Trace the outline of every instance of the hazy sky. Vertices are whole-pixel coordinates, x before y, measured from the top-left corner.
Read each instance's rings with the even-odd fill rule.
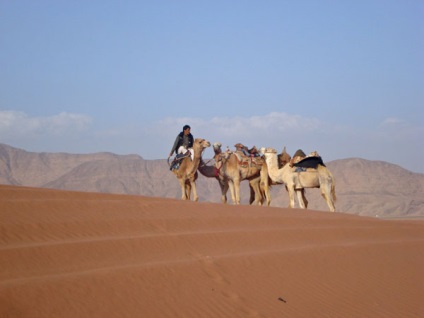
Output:
[[[234,148],[234,143],[241,142],[248,146],[284,148],[293,154],[299,147],[307,153],[316,149],[326,161],[354,157],[392,162],[412,171],[424,173],[424,1],[417,0],[249,1],[201,1],[104,1],[24,1],[0,0],[0,142],[30,151],[49,152],[90,153],[104,151],[122,154],[138,154],[147,159],[166,159],[175,138],[185,124],[191,125],[193,135]],[[212,157],[212,149],[207,149],[204,157]]]

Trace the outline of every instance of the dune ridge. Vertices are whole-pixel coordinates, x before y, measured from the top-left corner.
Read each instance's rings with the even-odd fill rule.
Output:
[[[273,207],[235,206],[206,202],[184,202],[178,200],[138,196],[67,191],[0,185],[0,317],[9,317],[422,317],[424,313],[424,279],[422,273],[424,262],[424,220],[385,220],[346,214]]]

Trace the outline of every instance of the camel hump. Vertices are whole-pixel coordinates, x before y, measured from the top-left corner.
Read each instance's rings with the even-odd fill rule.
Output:
[[[302,149],[298,149],[293,156],[294,157],[306,157],[306,155],[303,151]]]

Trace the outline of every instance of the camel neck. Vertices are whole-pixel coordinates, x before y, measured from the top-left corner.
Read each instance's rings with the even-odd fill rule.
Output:
[[[278,160],[277,155],[273,153],[268,156],[265,157],[268,168],[268,173],[270,177],[273,181],[276,181],[278,173]]]
[[[194,152],[193,159],[192,163],[193,163],[191,171],[189,172],[190,174],[195,173],[199,166],[199,164],[201,160],[201,154]]]
[[[204,162],[202,158],[200,158],[200,160],[198,168],[199,172],[206,177],[215,177],[215,173],[214,172],[215,168],[213,166],[209,166]]]

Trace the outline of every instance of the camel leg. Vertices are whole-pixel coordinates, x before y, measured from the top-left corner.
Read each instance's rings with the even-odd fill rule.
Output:
[[[320,181],[321,194],[325,200],[331,212],[335,212],[335,207],[334,203],[335,197],[335,189],[333,180],[329,177],[325,178],[320,178],[319,183]]]
[[[263,199],[263,197],[261,191],[259,182],[255,182],[254,188],[253,189],[255,193],[255,199],[253,203],[257,205],[262,205]]]
[[[251,184],[249,183],[250,196],[249,200],[249,204],[252,204],[255,200],[255,192]]]
[[[292,207],[290,205],[290,197],[289,190],[286,184],[285,187],[287,193],[289,197],[289,203],[288,208]]]
[[[261,203],[264,204],[264,203],[266,199],[266,206],[270,206],[271,198],[270,192],[268,171],[267,168],[265,170],[265,166],[261,169],[260,176],[260,189],[262,197]]]
[[[304,187],[301,191],[302,197],[302,199],[304,203],[305,209],[309,208],[308,207],[308,200],[307,200],[305,195],[305,191]]]
[[[249,204],[254,205],[262,205],[263,199],[262,200],[262,195],[260,190],[258,184],[249,184],[250,191],[250,195]]]
[[[236,203],[238,206],[240,203],[240,181],[241,180],[237,179],[232,181],[234,181],[234,188]]]
[[[303,190],[305,189],[298,189],[294,192],[296,192],[297,197],[300,208],[305,209],[306,209],[306,207],[303,200]]]
[[[180,180],[181,192],[182,190],[182,195],[181,199],[183,200],[187,200],[187,198],[186,185],[184,180],[180,179],[179,182]]]
[[[327,204],[331,212],[335,212],[335,206],[333,201],[332,198],[331,194],[332,194],[330,189],[327,188],[329,187],[322,187],[322,189],[321,193]]]
[[[193,201],[198,201],[198,197],[197,192],[195,181],[190,181],[190,186],[192,190],[193,194]]]
[[[264,192],[266,200],[266,205],[269,206],[270,206],[271,198],[271,194],[269,189],[268,187],[264,189]]]
[[[260,205],[262,206],[266,202],[267,207],[268,206],[267,199],[267,194],[266,196],[265,192],[261,186],[259,184],[259,191],[258,189],[260,196],[259,206]]]
[[[230,195],[231,194],[233,204],[237,204],[236,203],[235,188],[234,183],[231,179],[229,182]]]
[[[295,194],[294,185],[290,186],[287,186],[287,190],[289,195],[289,208],[294,208],[295,202]]]
[[[335,188],[335,183],[334,178],[331,185],[331,200],[333,204],[333,207],[334,211],[332,212],[335,212],[335,203],[337,199],[336,197]]]
[[[249,204],[262,205],[263,199],[263,198],[260,187],[260,180],[258,179],[252,179],[254,180],[249,180],[250,195]]]
[[[261,182],[260,185],[260,189],[262,197],[262,205],[265,200],[264,201],[264,197],[266,200],[266,206],[270,206],[271,198],[271,196],[269,186],[267,183],[263,182]]]
[[[221,202],[225,204],[227,203],[227,197],[226,195],[228,191],[229,187],[228,182],[222,183],[218,178],[219,185],[221,189]]]
[[[186,194],[187,200],[190,200],[191,198],[191,186],[189,182],[187,182],[186,185],[185,190],[186,188]]]

